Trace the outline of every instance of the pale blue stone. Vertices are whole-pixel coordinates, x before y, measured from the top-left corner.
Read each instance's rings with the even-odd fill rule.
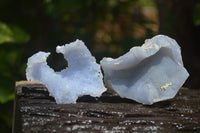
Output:
[[[162,35],[157,35],[151,39],[147,39],[144,44],[140,47],[134,47],[130,49],[130,51],[116,59],[108,58],[103,58],[100,63],[103,69],[104,73],[104,80],[107,85],[118,93],[122,97],[132,99],[138,102],[145,104],[152,104],[156,102],[168,99],[173,98],[189,76],[189,74],[183,65],[180,48],[176,41],[166,36]]]
[[[55,99],[57,104],[75,103],[79,96],[90,95],[95,97],[99,97],[106,89],[103,83],[103,76],[101,72],[100,65],[96,63],[96,59],[92,56],[90,52],[81,40],[77,40],[74,42],[61,46],[57,46],[56,51],[58,53],[63,53],[64,57],[68,62],[68,67],[60,72],[56,72],[48,66],[46,61],[48,56],[50,53],[43,52],[39,52],[30,57],[27,64],[26,74],[27,80],[32,81],[38,81],[44,84],[47,88],[49,92]]]

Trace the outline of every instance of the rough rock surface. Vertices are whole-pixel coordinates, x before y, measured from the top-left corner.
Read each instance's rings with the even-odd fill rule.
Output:
[[[162,35],[157,35],[151,39],[147,39],[144,44],[140,47],[134,47],[130,49],[130,51],[116,59],[108,58],[103,58],[100,63],[104,72],[104,80],[107,85],[108,86],[113,89],[122,97],[132,99],[138,102],[145,104],[152,104],[156,102],[161,101],[168,99],[173,98],[181,87],[189,75],[186,69],[184,68],[182,60],[180,48],[176,41],[166,36]]]
[[[81,40],[77,40],[74,42],[61,46],[56,47],[56,53],[63,53],[64,57],[68,62],[68,67],[60,72],[56,72],[51,68],[47,64],[47,58],[50,53],[43,52],[39,52],[30,57],[27,64],[26,74],[27,80],[32,81],[38,81],[46,85],[50,93],[55,99],[58,104],[75,103],[79,96],[90,95],[96,97],[101,95],[106,89],[103,83],[103,76],[101,72],[100,65],[96,63],[96,59],[92,56],[90,52]],[[81,85],[81,90],[80,88]]]

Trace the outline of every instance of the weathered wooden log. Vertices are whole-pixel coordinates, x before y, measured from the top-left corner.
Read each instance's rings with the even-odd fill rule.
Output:
[[[85,96],[79,98],[76,104],[56,104],[54,98],[50,96],[45,86],[37,82],[20,81],[16,83],[16,92],[15,99],[13,133],[23,132],[21,133],[41,132],[43,133],[48,132],[104,132],[108,131],[121,132],[166,132],[189,131],[193,131],[200,132],[200,91],[184,88],[182,88],[174,99],[153,104],[154,105],[142,105],[131,100],[122,98],[110,92],[105,92],[101,97],[97,98]]]

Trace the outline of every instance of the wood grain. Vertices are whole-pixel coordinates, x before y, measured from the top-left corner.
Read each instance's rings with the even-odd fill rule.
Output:
[[[101,97],[97,98],[85,96],[79,98],[76,104],[56,104],[54,98],[50,96],[45,86],[37,82],[20,81],[16,83],[16,90],[15,105],[14,116],[13,133],[31,133],[67,132],[187,132],[200,132],[200,91],[184,88],[181,89],[174,99],[156,103],[150,106],[140,104],[128,99],[121,98],[115,94],[106,91]]]

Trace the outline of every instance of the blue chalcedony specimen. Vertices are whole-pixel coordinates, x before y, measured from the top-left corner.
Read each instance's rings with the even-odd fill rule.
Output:
[[[116,59],[108,58],[103,58],[100,63],[104,72],[104,80],[107,86],[114,90],[122,97],[128,98],[144,104],[152,104],[156,102],[168,99],[173,98],[184,83],[186,79],[187,79],[189,75],[186,69],[184,68],[182,60],[180,48],[176,41],[166,36],[162,35],[157,35],[151,39],[147,39],[144,44],[140,48],[139,46],[131,48],[130,51]]]
[[[56,72],[48,66],[46,61],[48,56],[50,53],[43,52],[39,52],[30,57],[27,64],[26,74],[27,80],[34,81],[38,81],[44,84],[47,88],[49,92],[55,99],[56,103],[60,104],[75,103],[79,96],[86,95],[90,95],[95,97],[99,97],[106,89],[103,83],[103,76],[101,72],[100,65],[96,63],[96,59],[92,56],[90,52],[81,40],[77,40],[74,42],[61,46],[56,47],[56,53],[63,53],[64,57],[68,62],[68,67],[60,72]]]

